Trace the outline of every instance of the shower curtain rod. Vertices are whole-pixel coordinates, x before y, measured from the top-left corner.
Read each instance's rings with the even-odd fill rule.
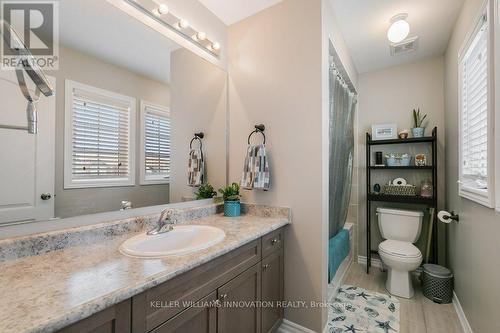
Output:
[[[330,39],[329,44],[330,65],[334,67],[344,83],[348,86],[350,91],[356,96],[358,95],[356,88],[352,82],[348,72],[347,71],[344,66],[341,59],[336,50],[333,44],[332,39],[331,41]]]

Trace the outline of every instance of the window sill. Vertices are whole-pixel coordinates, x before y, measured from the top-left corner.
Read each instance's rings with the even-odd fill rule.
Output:
[[[487,207],[490,208],[495,208],[491,198],[487,190],[476,189],[474,188],[461,185],[459,188],[459,196],[460,196],[466,199],[470,200]]]
[[[170,184],[170,179],[166,179],[163,178],[159,179],[141,179],[140,184],[141,185],[165,185]]]
[[[64,184],[64,189],[72,189],[95,188],[119,187],[135,186],[135,180],[131,179],[106,179],[104,180],[98,180],[100,181],[92,180],[72,180]]]

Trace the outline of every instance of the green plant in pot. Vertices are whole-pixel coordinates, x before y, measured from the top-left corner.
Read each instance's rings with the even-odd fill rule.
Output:
[[[423,137],[425,134],[425,127],[423,126],[423,122],[426,118],[428,114],[423,115],[420,113],[420,109],[416,110],[414,108],[413,112],[414,124],[414,128],[412,128],[412,131],[413,137],[418,138]]]
[[[205,183],[198,187],[198,191],[196,192],[195,193],[196,200],[209,199],[215,197],[217,194],[212,185],[208,183]]]
[[[233,217],[240,216],[241,209],[240,200],[241,196],[239,192],[240,186],[236,183],[232,183],[232,184],[218,190],[223,195],[224,203],[224,215],[226,216]]]

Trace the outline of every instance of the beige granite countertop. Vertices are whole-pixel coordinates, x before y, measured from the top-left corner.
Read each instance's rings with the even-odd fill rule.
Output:
[[[199,224],[216,226],[225,231],[226,237],[222,242],[205,250],[179,257],[168,257],[161,259],[140,259],[123,256],[117,248],[126,239],[139,233],[133,232],[88,244],[81,244],[41,254],[0,262],[0,333],[52,332],[78,321],[163,282],[241,246],[289,223],[291,219],[281,216],[244,215],[233,219],[217,214],[184,223],[189,224]]]

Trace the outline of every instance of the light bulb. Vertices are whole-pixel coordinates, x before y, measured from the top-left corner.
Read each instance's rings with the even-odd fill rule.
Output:
[[[218,42],[214,42],[213,44],[212,42],[212,48],[215,50],[219,50],[220,48],[220,44]]]
[[[398,43],[404,40],[408,36],[410,31],[410,27],[407,21],[405,20],[407,16],[405,14],[401,14],[394,17],[391,21],[392,23],[387,32],[387,39],[393,43]]]
[[[207,37],[206,33],[204,32],[198,32],[197,35],[196,34],[198,40],[202,41],[206,39]]]
[[[189,27],[190,26],[189,21],[188,21],[185,19],[181,19],[179,22],[179,27],[183,29],[185,29]]]
[[[158,8],[158,13],[161,15],[167,14],[169,11],[169,9],[167,5],[165,4],[161,4]]]

